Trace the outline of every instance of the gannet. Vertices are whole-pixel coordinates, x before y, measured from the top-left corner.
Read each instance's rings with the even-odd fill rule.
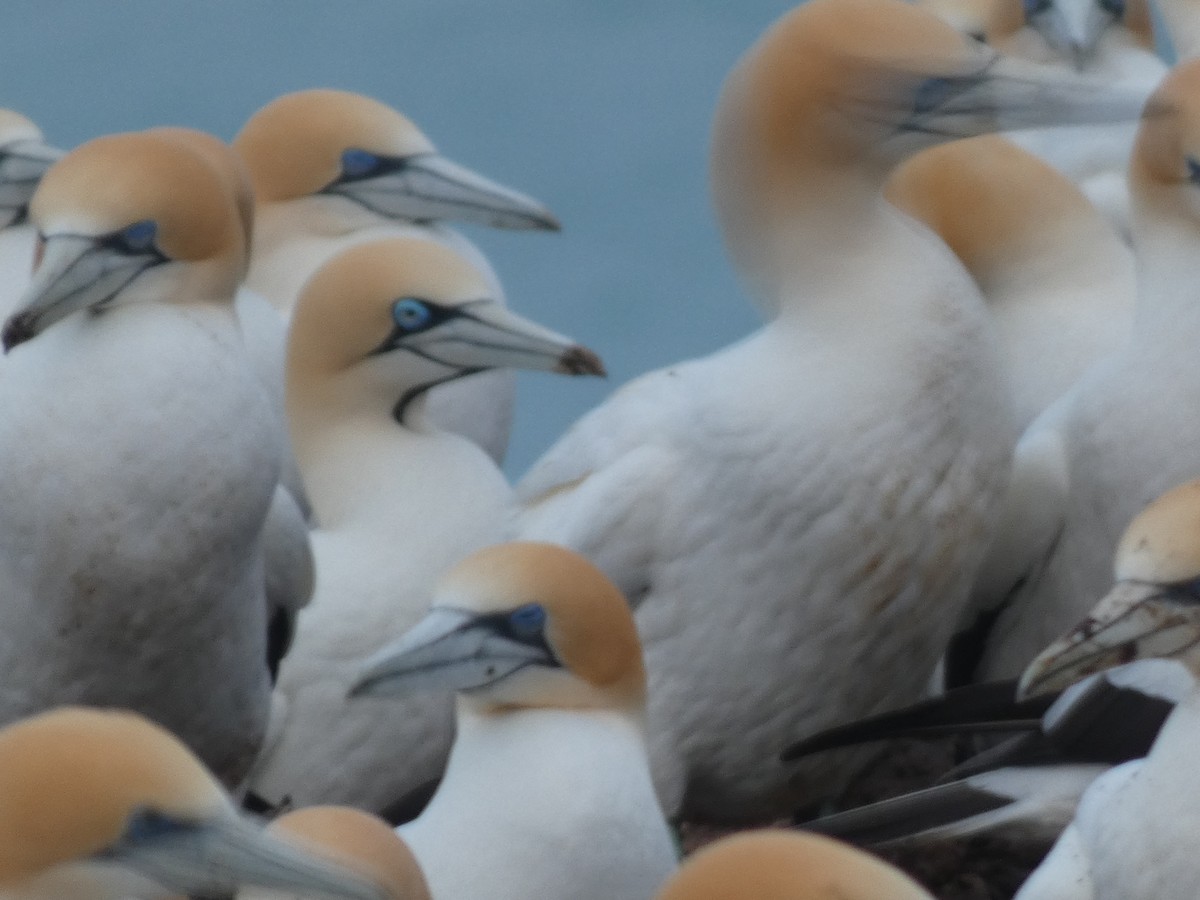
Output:
[[[504,296],[498,279],[479,249],[457,233],[436,223],[451,219],[506,228],[556,230],[559,224],[542,204],[458,165],[437,153],[432,143],[411,121],[382,103],[354,93],[331,90],[306,90],[282,96],[252,115],[233,143],[250,168],[257,199],[254,247],[248,284],[288,316],[304,283],[322,263],[352,244],[397,234],[418,235],[437,240],[462,253],[489,278],[490,295],[503,304]],[[512,416],[515,380],[511,372],[493,372],[432,391],[429,408],[434,421],[479,443],[498,461],[503,460]]]
[[[409,843],[437,900],[523,900],[564,896],[577,900],[639,900],[650,897],[675,868],[675,849],[650,779],[644,729],[646,679],[637,632],[624,597],[600,571],[575,553],[552,545],[521,542],[488,547],[469,556],[439,579],[430,613],[405,636],[364,663],[352,692],[359,697],[389,697],[406,691],[457,690],[457,734],[444,779],[422,815],[397,831]],[[361,706],[377,708],[385,704],[360,700]]]
[[[1121,85],[1147,98],[1165,74],[1168,66],[1156,55],[1152,16],[1148,0],[994,0],[985,39],[1002,52],[1070,71],[1082,72],[1112,85]],[[1124,178],[1137,124],[1125,122],[1062,130],[1033,129],[1009,134],[1011,139],[1048,162],[1079,185],[1124,237],[1129,235],[1129,200]]]
[[[350,807],[318,806],[294,810],[275,819],[268,828],[268,832],[304,845],[315,856],[323,857],[359,873],[387,889],[387,900],[431,900],[424,877],[411,851],[386,822],[368,813]],[[238,900],[303,900],[299,894],[253,888],[238,893]]]
[[[927,149],[896,169],[887,186],[888,199],[932,228],[952,249],[975,279],[997,324],[1009,383],[1012,388],[1018,427],[1022,429],[1073,384],[1094,361],[1120,348],[1131,331],[1136,290],[1133,253],[1077,187],[1056,170],[1001,136],[986,135]]]
[[[30,205],[30,217],[41,234],[41,261],[21,305],[4,326],[5,368],[0,394],[5,423],[0,439],[0,458],[6,467],[0,483],[0,656],[7,674],[0,692],[0,722],[66,702],[130,707],[178,733],[229,787],[240,783],[260,745],[270,696],[261,532],[279,477],[279,452],[268,399],[253,374],[231,305],[245,250],[236,207],[219,172],[182,143],[145,133],[96,138],[66,156],[46,174]]]
[[[812,834],[775,830],[745,832],[711,844],[687,860],[663,890],[656,895],[656,900],[932,900],[931,895],[903,873],[879,859],[840,842]]]
[[[760,820],[786,808],[804,791],[836,789],[828,766],[813,769],[808,787],[776,760],[782,743],[840,720],[916,699],[931,673],[995,521],[1015,433],[993,332],[977,288],[943,243],[881,197],[888,170],[906,156],[941,140],[1015,123],[1115,113],[1115,95],[1001,57],[917,8],[887,0],[812,0],[786,15],[754,46],[726,82],[714,124],[712,176],[717,212],[731,256],[770,322],[761,331],[711,356],[671,366],[635,380],[581,420],[536,464],[517,487],[523,506],[518,536],[563,543],[595,560],[633,602],[650,672],[651,753],[665,808],[673,813],[686,780],[686,816]]]
[[[46,144],[39,128],[28,118],[12,110],[0,109],[0,317],[6,317],[12,310],[28,284],[34,262],[36,230],[27,220],[29,201],[40,179],[50,165],[62,156],[62,151]]]
[[[225,895],[243,884],[285,889],[309,897],[339,897],[354,900],[386,900],[387,895],[369,879],[316,860],[311,855],[270,835],[241,816],[201,762],[172,734],[131,712],[64,707],[23,719],[0,730],[0,896],[8,900],[111,900]]]
[[[1039,650],[1080,617],[1108,586],[1109,568],[1119,536],[1130,518],[1164,489],[1200,473],[1200,427],[1184,412],[1200,403],[1200,376],[1188,361],[1195,338],[1200,334],[1200,309],[1194,291],[1197,214],[1192,195],[1200,178],[1200,63],[1194,62],[1175,68],[1151,101],[1165,110],[1143,121],[1130,170],[1135,249],[1138,256],[1138,296],[1134,331],[1126,348],[1099,363],[1029,428],[1018,447],[1004,523],[976,589],[983,607],[1007,604],[992,629],[976,677],[987,679],[1016,676]]]
[[[1200,690],[1192,689],[1170,715],[1145,759],[1120,766],[1098,780],[1082,798],[1073,823],[1018,895],[1021,900],[1059,899],[1170,900],[1194,897],[1200,869],[1194,843],[1200,824],[1195,805],[1200,788],[1196,778],[1195,749],[1200,727]],[[1022,674],[1021,689],[1026,694],[1051,689],[1113,662],[1150,657],[1176,658],[1200,678],[1200,624],[1197,588],[1200,583],[1200,480],[1178,486],[1154,501],[1132,522],[1120,541],[1117,568],[1118,584],[1088,614],[1086,618],[1040,654]]]
[[[288,355],[288,411],[293,442],[318,527],[312,535],[317,577],[312,604],[301,614],[292,652],[282,665],[276,699],[284,714],[282,734],[256,767],[254,791],[273,803],[290,796],[294,804],[345,803],[378,811],[441,774],[450,744],[453,717],[449,695],[415,698],[411,703],[346,707],[344,699],[360,660],[412,625],[425,610],[435,577],[469,552],[507,537],[513,501],[510,486],[492,461],[476,445],[427,422],[424,393],[430,386],[482,369],[502,366],[601,375],[599,358],[567,338],[522,319],[492,300],[486,277],[455,251],[421,238],[394,238],[351,247],[320,269],[303,292],[291,325]]]

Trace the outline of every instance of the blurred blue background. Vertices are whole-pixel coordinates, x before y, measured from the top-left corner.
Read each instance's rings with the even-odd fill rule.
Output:
[[[727,265],[710,209],[706,181],[708,127],[720,83],[732,63],[772,20],[792,5],[786,0],[693,0],[574,2],[559,0],[425,0],[421,2],[214,0],[189,4],[156,0],[7,0],[0,37],[0,102],[37,120],[49,141],[68,148],[100,134],[166,124],[197,126],[229,140],[253,111],[283,92],[319,86],[356,90],[386,101],[414,119],[447,156],[545,201],[565,223],[562,235],[518,234],[464,228],[489,256],[502,279],[513,307],[594,347],[609,365],[608,383],[523,374],[507,471],[517,477],[576,418],[629,378],[674,361],[706,353],[752,330],[758,321]]]

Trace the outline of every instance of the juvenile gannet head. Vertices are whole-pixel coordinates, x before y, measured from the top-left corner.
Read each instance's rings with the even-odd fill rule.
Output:
[[[400,639],[365,662],[351,696],[385,696],[428,690],[456,690],[478,709],[500,711],[513,708],[613,708],[638,712],[644,706],[645,678],[641,647],[628,603],[618,589],[596,567],[576,553],[554,545],[528,542],[516,542],[488,547],[469,556],[443,576],[435,591],[431,613]]]
[[[1065,61],[1079,71],[1085,71],[1091,63],[1102,37],[1112,28],[1124,28],[1138,44],[1153,52],[1154,42],[1152,19],[1147,0],[994,0],[986,31],[987,41],[1003,52],[1026,56],[1040,62]],[[1031,31],[1040,37],[1040,42],[1034,45],[1027,39]]]
[[[1191,220],[1200,217],[1200,85],[1200,59],[1178,64],[1169,72],[1148,102],[1163,111],[1141,122],[1130,163],[1129,180],[1134,209],[1140,220],[1160,218],[1169,211]],[[1154,211],[1148,218],[1145,213],[1148,207]]]
[[[171,734],[134,713],[67,707],[25,719],[0,731],[0,893],[29,891],[31,896],[156,897],[177,894],[220,896],[246,883],[304,892],[308,895],[379,900],[384,896],[372,882],[311,858],[304,852],[267,834],[240,816],[203,765]]]
[[[335,257],[314,274],[302,291],[291,324],[287,359],[289,409],[308,401],[317,392],[333,390],[351,394],[356,401],[391,409],[400,421],[411,401],[436,384],[487,369],[503,367],[551,370],[566,374],[604,374],[603,366],[595,354],[565,337],[518,316],[495,301],[483,275],[460,254],[432,241],[418,238],[392,238],[354,246]]]
[[[1059,249],[1063,242],[1078,240],[1081,233],[1109,233],[1097,210],[1070,180],[1032,154],[998,135],[985,135],[930,148],[898,166],[887,183],[886,196],[891,202],[930,227],[954,251],[986,293],[991,279],[1004,275],[1030,259]]]
[[[30,206],[30,217],[40,232],[41,248],[34,276],[17,310],[4,326],[3,341],[6,350],[32,338],[63,317],[82,309],[96,310],[146,299],[230,302],[245,266],[245,243],[239,214],[221,174],[202,156],[176,139],[144,133],[100,137],[74,150],[51,168],[37,189]]]
[[[764,830],[740,833],[707,846],[686,860],[657,896],[657,900],[932,900],[931,896],[901,871],[862,851],[824,836],[796,831]]]
[[[295,810],[274,820],[266,831],[302,846],[314,856],[326,859],[359,873],[385,889],[388,900],[430,900],[429,890],[423,874],[411,850],[385,821],[367,812],[345,806],[317,806]],[[239,900],[300,900],[300,895],[251,888],[238,894]]]
[[[456,220],[505,228],[558,230],[558,221],[537,201],[485,178],[440,156],[427,138],[412,122],[383,103],[344,90],[307,90],[282,96],[256,112],[237,136],[233,145],[246,161],[260,202],[279,202],[313,196],[341,197],[385,218],[413,221]]]
[[[1022,675],[1019,691],[1024,697],[1062,688],[1092,673],[1140,658],[1179,658],[1194,671],[1200,674],[1200,479],[1177,486],[1155,500],[1133,519],[1119,542],[1115,557],[1115,586],[1093,609],[1089,616],[1039,654]]]
[[[38,127],[25,116],[7,109],[0,109],[0,228],[23,223],[27,215],[29,202],[40,180],[50,166],[64,155],[62,151],[46,144]]]

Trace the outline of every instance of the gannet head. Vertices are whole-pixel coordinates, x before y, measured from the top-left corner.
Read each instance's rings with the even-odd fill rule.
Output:
[[[884,193],[888,200],[933,229],[957,255],[986,293],[992,277],[1002,277],[1033,257],[1058,248],[1063,240],[1072,240],[1083,229],[1107,234],[1096,209],[1073,183],[1043,161],[999,135],[984,135],[931,148],[902,163],[891,175]]]
[[[63,317],[82,309],[96,311],[141,300],[230,302],[246,263],[242,224],[225,180],[204,157],[177,140],[142,132],[97,138],[72,151],[47,172],[30,203],[30,219],[38,228],[41,246],[33,278],[16,311],[4,325],[3,340],[6,351],[32,338]]]
[[[627,601],[606,576],[579,554],[551,544],[516,542],[488,547],[469,556],[443,576],[435,591],[431,613],[400,639],[365,662],[351,696],[387,696],[426,690],[456,690],[476,708],[497,711],[515,708],[612,708],[640,712],[645,700],[645,676],[640,643]]]
[[[558,222],[543,205],[527,196],[496,183],[444,158],[412,122],[383,103],[349,92],[333,90],[307,90],[279,97],[252,116],[234,141],[234,147],[246,161],[260,202],[279,202],[308,197],[341,198],[382,218],[412,221],[453,220],[517,229],[558,229]]]
[[[390,408],[399,422],[413,400],[436,384],[491,368],[543,369],[572,375],[605,373],[598,356],[573,341],[514,314],[495,300],[484,276],[460,254],[440,244],[420,238],[393,238],[357,245],[339,254],[314,274],[302,291],[291,324],[287,361],[289,405],[307,400],[313,390],[329,389],[353,379],[351,392],[359,401]]]
[[[205,768],[183,744],[165,730],[130,712],[64,708],[25,719],[0,731],[0,890],[31,891],[31,896],[157,897],[172,894],[221,896],[246,883],[309,892],[314,895],[379,900],[384,896],[372,882],[311,858],[306,853],[267,835],[256,825],[242,818]],[[56,893],[55,888],[82,884],[94,887],[83,893]]]
[[[26,220],[29,202],[40,180],[50,166],[63,156],[63,151],[45,144],[41,131],[31,120],[12,110],[0,109],[0,228],[22,223]]]
[[[1053,124],[1078,124],[1136,118],[1142,107],[1142,96],[1007,57],[955,31],[931,13],[899,0],[810,0],[779,19],[739,62],[724,85],[714,124],[711,166],[713,195],[727,244],[741,272],[757,279],[795,252],[786,242],[796,215],[812,208],[835,210],[847,202],[875,202],[889,170],[902,159],[933,144],[990,131]],[[850,197],[850,187],[861,188],[860,197]]]
[[[657,895],[657,900],[885,900],[933,900],[929,894],[905,874],[871,855],[828,837],[797,831],[765,830],[745,832],[710,844],[688,858]]]
[[[1200,479],[1177,486],[1155,500],[1133,519],[1119,542],[1115,556],[1115,586],[1093,609],[1087,618],[1041,652],[1022,674],[1019,691],[1024,697],[1060,689],[1092,673],[1140,658],[1178,658],[1200,674]]]
[[[383,819],[357,809],[339,806],[318,806],[299,809],[275,819],[267,828],[268,832],[302,846],[314,856],[327,859],[360,874],[383,887],[389,900],[430,900],[429,888],[416,859],[407,845]],[[240,892],[237,900],[284,900],[285,895],[275,891],[253,889]],[[287,893],[288,899],[299,896]]]
[[[986,31],[987,41],[1002,51],[1029,56],[1040,62],[1064,61],[1080,72],[1086,71],[1094,59],[1100,41],[1111,28],[1123,28],[1146,50],[1154,50],[1153,24],[1147,0],[994,0]],[[1035,48],[1022,38],[1027,29],[1041,37],[1042,45]]]
[[[1190,60],[1173,67],[1147,103],[1161,111],[1157,115],[1146,117],[1141,124],[1130,163],[1129,180],[1135,211],[1150,204],[1158,215],[1167,207],[1176,208],[1186,217],[1200,217],[1200,81],[1200,60]]]

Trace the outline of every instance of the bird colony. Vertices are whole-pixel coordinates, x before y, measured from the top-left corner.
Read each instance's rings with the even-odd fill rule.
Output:
[[[1200,869],[1200,381],[1200,85],[1200,11],[1184,0],[1059,0],[809,0],[769,26],[728,75],[715,107],[709,156],[713,205],[730,260],[764,324],[732,346],[637,377],[575,423],[514,487],[501,473],[520,369],[602,377],[602,358],[583,344],[522,317],[458,222],[539,232],[560,228],[543,203],[452,162],[402,113],[363,95],[317,88],[281,97],[251,115],[231,142],[180,126],[98,137],[64,154],[19,112],[0,111],[0,662],[0,898],[352,898],[358,900],[769,900],[967,897],[1078,900],[1194,899]],[[979,862],[981,837],[1033,853],[1019,879],[975,877],[973,895],[935,881],[919,864],[957,843],[962,867]],[[949,761],[863,797],[913,734],[937,738]],[[903,861],[926,886],[851,842]],[[1154,53],[1173,41],[1174,68]]]

